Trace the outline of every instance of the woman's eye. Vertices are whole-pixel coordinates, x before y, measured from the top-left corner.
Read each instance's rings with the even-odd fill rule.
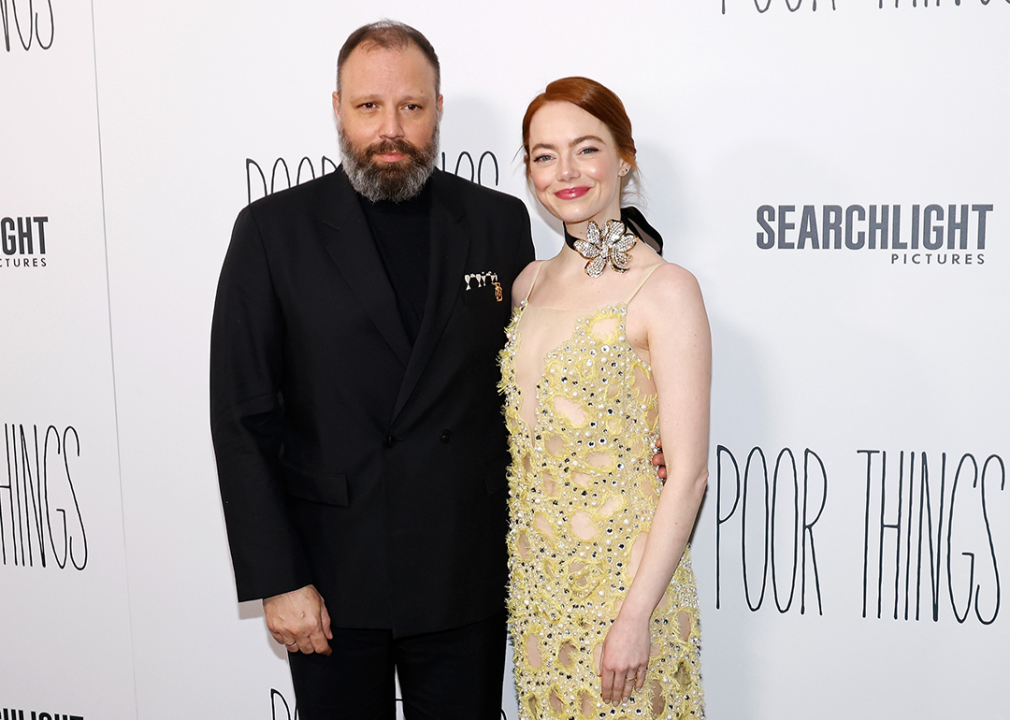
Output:
[[[533,163],[540,163],[545,162],[551,159],[551,156],[547,155],[539,155],[534,158]]]
[[[580,152],[582,154],[592,154],[598,151],[598,149],[590,146],[591,147],[586,147],[581,149]]]

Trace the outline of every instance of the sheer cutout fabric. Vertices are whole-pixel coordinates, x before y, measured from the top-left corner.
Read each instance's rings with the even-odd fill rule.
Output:
[[[509,609],[520,720],[682,719],[703,717],[703,695],[700,681],[698,603],[688,550],[684,555],[652,618],[650,658],[645,686],[627,702],[615,707],[601,702],[598,669],[601,645],[640,563],[662,487],[651,462],[658,431],[658,403],[650,366],[636,354],[625,336],[626,302],[586,314],[530,306],[524,302],[516,311],[507,332],[508,342],[501,355],[502,382],[512,458],[510,470]]]

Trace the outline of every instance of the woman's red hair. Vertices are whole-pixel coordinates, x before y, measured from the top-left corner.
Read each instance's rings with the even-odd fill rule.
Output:
[[[631,166],[632,170],[637,170],[636,149],[632,134],[631,122],[621,100],[615,93],[596,81],[583,77],[567,77],[552,82],[529,104],[522,123],[524,158],[528,176],[530,172],[529,145],[529,135],[532,118],[544,105],[554,102],[570,102],[600,120],[607,126],[614,139],[619,156]]]

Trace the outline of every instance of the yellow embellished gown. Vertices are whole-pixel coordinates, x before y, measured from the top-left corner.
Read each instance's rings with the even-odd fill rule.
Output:
[[[651,620],[652,643],[645,687],[617,707],[602,703],[597,669],[602,644],[638,567],[662,487],[651,461],[658,432],[657,396],[649,365],[642,361],[628,343],[625,328],[628,301],[588,312],[564,311],[522,304],[515,310],[500,359],[506,418],[510,439],[509,626],[513,644],[519,715],[522,720],[702,718],[704,705],[700,678],[698,605],[694,578],[687,549]],[[524,335],[554,349],[543,356],[521,344]]]

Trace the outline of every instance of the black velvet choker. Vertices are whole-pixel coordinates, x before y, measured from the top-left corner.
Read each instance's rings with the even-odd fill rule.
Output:
[[[620,220],[628,230],[655,249],[658,253],[662,254],[663,240],[660,234],[646,220],[640,210],[632,206],[620,208]],[[564,230],[565,243],[570,247],[578,252],[575,243],[578,239],[572,236],[565,225]]]

